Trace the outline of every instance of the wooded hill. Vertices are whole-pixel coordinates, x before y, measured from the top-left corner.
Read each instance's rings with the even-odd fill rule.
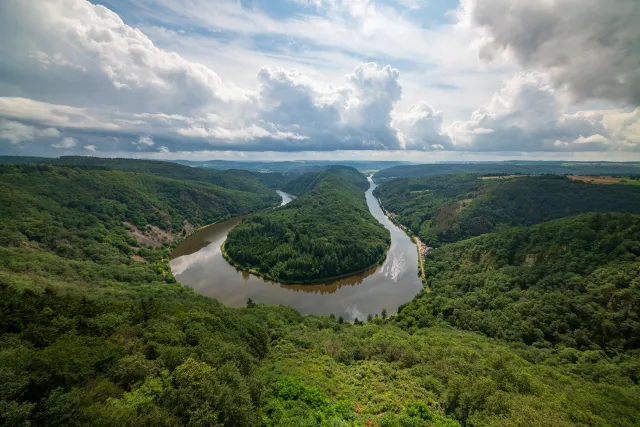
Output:
[[[433,247],[479,235],[508,226],[533,224],[587,212],[627,212],[640,214],[640,186],[618,184],[612,185],[602,185],[576,181],[560,176],[521,177],[509,179],[483,179],[476,175],[442,175],[389,181],[376,188],[375,193],[386,210],[395,215],[395,219],[407,227],[427,244]]]
[[[423,293],[402,308],[399,320],[409,326],[430,326],[441,320],[459,328],[477,331],[489,336],[543,348],[553,346],[567,349],[567,354],[578,354],[568,349],[604,351],[613,356],[624,357],[626,351],[638,352],[640,345],[640,216],[628,214],[608,214],[591,213],[526,227],[518,227],[450,244],[428,254],[425,259],[425,271],[429,282],[430,292]],[[639,364],[629,372],[636,382],[640,378]]]
[[[224,247],[229,260],[237,266],[268,278],[283,282],[312,282],[360,271],[372,266],[381,261],[390,242],[390,234],[369,212],[364,193],[368,185],[366,178],[355,169],[344,167],[332,167],[325,171],[306,174],[289,183],[284,189],[300,196],[284,207],[248,217],[228,234]]]
[[[598,266],[591,273],[570,267],[569,273],[605,284],[594,295],[613,296],[613,306],[578,298],[598,318],[585,329],[587,348],[565,346],[570,334],[563,331],[557,341],[527,343],[487,338],[483,334],[452,329],[449,323],[426,314],[439,326],[423,327],[420,305],[412,316],[407,305],[397,318],[375,318],[364,325],[352,325],[334,317],[302,316],[291,308],[250,304],[249,308],[231,309],[174,281],[167,262],[170,246],[142,248],[121,222],[139,220],[179,226],[186,219],[196,225],[205,210],[214,209],[209,198],[223,190],[212,185],[136,173],[60,166],[2,166],[0,200],[3,240],[0,246],[0,425],[91,426],[367,426],[394,427],[419,426],[634,426],[640,418],[639,362],[632,339],[624,338],[626,321],[637,307],[624,307],[623,302],[636,300],[622,292],[636,292],[611,268],[638,279],[595,245],[611,245],[620,262],[633,262],[629,253],[638,254],[623,241],[635,238],[625,230],[637,227],[637,218],[608,217],[590,234],[570,246],[576,265],[581,266],[581,256]],[[564,250],[557,239],[546,246],[524,234],[512,263],[519,259],[544,267],[548,254]],[[617,352],[590,347],[604,335],[588,332],[605,315],[604,331],[610,331],[609,320],[620,326],[609,347],[627,349]],[[223,208],[261,209],[263,197],[230,191]],[[502,248],[482,266],[507,274]],[[552,234],[563,233],[570,242],[579,237],[569,234],[576,224],[568,224],[548,230]],[[558,264],[539,273],[553,281]],[[157,218],[147,207],[154,206],[169,216]],[[144,249],[145,262],[133,260],[131,255]],[[458,307],[460,295],[470,289],[459,289],[452,299]],[[509,308],[502,299],[491,303]],[[595,275],[604,266],[607,274]]]
[[[0,214],[2,218],[0,241],[6,246],[20,246],[20,242],[33,241],[36,235],[38,244],[47,246],[61,254],[65,251],[89,253],[96,244],[110,245],[110,238],[118,239],[122,248],[128,247],[124,221],[142,230],[152,226],[174,235],[196,227],[279,204],[279,196],[257,181],[244,183],[240,188],[255,188],[255,191],[234,190],[198,181],[183,181],[159,177],[150,174],[130,173],[89,168],[43,165],[0,165]]]
[[[378,171],[373,178],[378,182],[399,178],[413,178],[433,175],[466,174],[499,175],[535,175],[544,174],[567,175],[591,175],[640,176],[640,163],[636,162],[575,162],[553,161],[534,161],[524,162],[507,161],[501,162],[456,163],[440,164],[401,165],[388,168]]]

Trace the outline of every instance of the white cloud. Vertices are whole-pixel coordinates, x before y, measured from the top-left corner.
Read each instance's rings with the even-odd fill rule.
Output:
[[[24,124],[19,122],[0,119],[0,140],[6,140],[13,144],[17,144],[21,142],[30,141],[40,138],[55,138],[60,136],[59,131],[54,128],[41,128]]]
[[[506,82],[501,90],[494,95],[488,104],[477,109],[468,121],[457,121],[448,128],[448,133],[457,148],[472,151],[539,151],[572,150],[599,151],[608,149],[611,142],[609,138],[610,133],[603,121],[603,117],[589,116],[580,113],[568,114],[545,75],[535,72],[518,74]]]
[[[569,48],[583,48],[584,64],[571,56],[565,70],[546,57],[550,54],[539,30],[549,9],[573,0],[545,0],[528,6],[518,0],[505,5],[501,0],[488,0],[484,6],[468,1],[460,12],[461,24],[426,29],[404,18],[395,8],[370,1],[322,0],[314,3],[322,13],[294,15],[277,21],[256,7],[242,8],[237,1],[222,0],[218,2],[157,0],[151,9],[146,2],[132,0],[131,10],[145,10],[145,21],[171,24],[176,30],[144,27],[165,38],[187,40],[173,45],[185,50],[197,37],[207,38],[208,48],[188,57],[160,48],[140,30],[130,26],[107,8],[81,0],[43,0],[37,4],[18,0],[0,1],[0,36],[3,41],[3,82],[0,86],[0,138],[14,146],[23,141],[45,141],[41,148],[82,148],[60,139],[60,134],[83,142],[85,150],[102,152],[131,151],[154,153],[220,150],[264,151],[353,150],[475,150],[479,151],[638,150],[640,110],[580,111],[569,115],[562,91],[568,88],[576,99],[604,96],[614,99],[632,99],[639,67],[627,66],[638,56],[599,56],[600,60],[623,61],[613,81],[611,65],[600,69],[606,76],[599,80],[580,68],[596,60],[587,36],[595,33],[575,27],[575,10],[552,22],[554,29],[561,28],[567,40],[558,42],[560,51],[569,56]],[[215,54],[206,66],[195,59],[225,48],[224,38],[232,33],[255,37],[290,36],[293,49],[269,54],[269,63],[303,64],[303,70],[267,65],[243,73],[254,80],[243,88],[219,78]],[[540,65],[546,72],[522,72],[506,82],[484,107],[474,109],[470,119],[447,123],[461,90],[468,94],[467,107],[492,91],[495,78],[511,70],[509,66],[480,73],[467,43],[471,38],[468,29],[481,32],[481,50],[485,57],[505,51],[525,65]],[[621,50],[636,33],[612,25],[612,50]],[[225,37],[187,36],[189,25],[227,31]],[[409,63],[411,83],[402,87],[399,67],[385,65],[387,59]],[[487,14],[500,4],[509,11],[502,23]],[[593,93],[579,90],[578,71],[594,86]],[[515,27],[528,28],[525,11],[532,11],[534,31],[521,33]],[[436,100],[422,97],[421,87],[435,87]],[[625,0],[617,0],[607,17],[617,17]],[[382,61],[360,63],[355,56],[386,58]],[[261,63],[264,53],[238,65]],[[328,80],[325,72],[338,62],[340,73],[331,70]],[[587,10],[594,10],[594,0],[588,0]],[[519,39],[531,33],[531,43]],[[607,27],[599,17],[596,27]],[[549,30],[552,42],[558,34]],[[629,96],[619,95],[625,86]],[[312,47],[300,47],[304,40]],[[226,71],[233,78],[233,66]],[[532,54],[524,55],[527,45]]]
[[[74,148],[77,144],[77,139],[70,137],[65,137],[59,142],[51,145],[52,147],[57,148],[63,148],[67,149]]]
[[[443,131],[442,127],[443,121],[443,115],[442,111],[437,111],[430,105],[425,102],[411,106],[407,113],[401,114],[397,114],[394,118],[392,124],[400,132],[399,136],[402,148],[409,149],[434,150],[442,150],[446,148],[452,148],[449,138]]]
[[[640,8],[637,0],[548,0],[542,1],[520,0],[465,0],[460,11],[460,18],[477,32],[480,58],[491,61],[504,53],[526,67],[542,70],[548,73],[555,86],[568,89],[574,100],[578,101],[594,98],[600,98],[623,101],[633,106],[640,104]]]
[[[142,32],[123,23],[119,16],[106,8],[83,0],[46,0],[35,3],[16,0],[6,0],[0,4],[0,36],[6,44],[4,63],[13,84],[18,79],[34,84],[31,91],[27,85],[21,85],[31,98],[48,101],[64,94],[78,103],[116,106],[121,110],[156,111],[171,112],[196,110],[205,106],[216,105],[221,107],[229,103],[246,101],[250,95],[243,90],[222,82],[216,73],[203,65],[185,60],[180,55],[157,48]],[[35,67],[31,71],[23,73],[29,67]],[[36,79],[42,79],[43,84],[37,84]]]
[[[271,123],[279,129],[305,136],[310,143],[321,149],[392,149],[401,147],[396,130],[391,125],[391,115],[395,104],[401,98],[402,88],[398,80],[399,71],[389,66],[381,67],[374,63],[365,63],[356,67],[352,73],[346,76],[344,85],[322,87],[297,70],[270,69],[264,66],[257,75],[260,82],[260,120]]]
[[[154,145],[154,142],[152,137],[145,135],[140,135],[137,141],[133,141],[132,144],[137,145],[149,147]]]

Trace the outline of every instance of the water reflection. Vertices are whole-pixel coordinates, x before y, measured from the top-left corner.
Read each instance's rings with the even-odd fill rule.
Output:
[[[276,190],[277,193],[281,196],[282,200],[280,206],[283,206],[287,204],[293,200],[294,198],[295,200],[295,196],[291,195],[280,190]]]
[[[417,249],[409,238],[385,216],[372,193],[376,185],[371,182],[370,189],[365,193],[369,208],[374,217],[391,231],[392,243],[383,266],[376,266],[362,273],[324,284],[304,285],[287,285],[269,281],[235,269],[223,259],[220,248],[227,235],[241,220],[237,218],[203,228],[188,238],[174,250],[170,264],[174,275],[178,281],[205,295],[213,297],[230,306],[243,306],[249,297],[260,303],[289,305],[306,314],[334,314],[349,320],[366,318],[367,314],[379,314],[384,307],[390,313],[394,313],[399,305],[412,299],[422,286],[418,273]],[[290,202],[293,196],[277,191],[283,198],[283,204]]]

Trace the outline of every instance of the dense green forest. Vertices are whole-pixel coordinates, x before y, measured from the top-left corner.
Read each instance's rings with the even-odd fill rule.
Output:
[[[511,175],[515,174],[526,175],[552,174],[561,175],[602,175],[625,176],[640,176],[640,162],[594,162],[534,161],[524,162],[506,161],[504,162],[454,163],[440,164],[401,165],[388,168],[378,171],[375,175],[376,182],[399,178],[408,178],[435,175],[464,174],[501,175]]]
[[[386,210],[394,214],[396,220],[407,227],[427,244],[433,247],[479,235],[508,226],[519,225],[529,225],[586,212],[623,212],[640,213],[640,187],[629,185],[603,185],[574,181],[562,176],[521,177],[510,179],[482,179],[476,175],[441,175],[389,181],[376,188],[375,193]]]
[[[199,161],[189,160],[168,160],[166,161],[154,161],[158,163],[172,163],[201,168],[224,170],[240,170],[263,173],[299,175],[308,172],[323,170],[333,166],[349,166],[361,170],[378,170],[411,163],[402,161],[347,161],[307,160],[281,161],[242,161],[220,160],[203,160]],[[17,156],[0,156],[0,164],[54,163],[67,161],[72,158],[77,162],[96,162],[95,157],[81,156],[63,156],[55,158]],[[139,160],[127,159],[113,159],[118,161],[133,162],[139,162]],[[112,160],[99,158],[98,163],[105,161],[112,162]],[[150,160],[142,160],[143,163]]]
[[[222,171],[210,169],[191,167],[171,162],[150,160],[125,159],[119,158],[113,159],[79,156],[65,156],[55,159],[47,159],[52,164],[98,167],[129,172],[148,173],[169,178],[204,182],[235,190],[257,192],[267,191],[263,186],[267,185],[272,188],[277,188],[289,180],[289,177],[281,173],[274,174],[251,172],[244,170],[232,170]]]
[[[517,227],[451,244],[429,253],[425,260],[425,271],[429,280],[430,292],[425,292],[404,307],[399,318],[408,325],[428,326],[443,320],[457,327],[481,332],[488,336],[540,347],[558,346],[569,349],[604,351],[612,355],[620,355],[629,350],[640,350],[640,216],[628,214],[608,214],[590,213],[527,227]],[[635,366],[629,366],[636,381],[640,379],[640,359]]]
[[[271,211],[251,216],[230,232],[224,246],[228,259],[237,266],[265,277],[283,282],[311,282],[364,270],[382,260],[390,241],[389,232],[370,214],[364,195],[368,183],[365,177],[354,169],[345,167],[333,167],[325,171],[306,174],[283,187],[299,197],[287,205]]]
[[[199,181],[176,180],[152,175],[81,166],[0,166],[0,216],[2,223],[0,250],[0,425],[101,426],[369,426],[392,427],[435,426],[634,426],[640,418],[639,364],[637,350],[638,276],[638,217],[627,215],[587,215],[523,229],[506,230],[444,247],[427,256],[435,301],[422,294],[398,315],[353,325],[332,317],[302,316],[291,308],[250,304],[244,309],[232,309],[175,282],[166,261],[172,244],[144,247],[123,222],[166,229],[174,235],[188,222],[197,225],[219,217],[275,204],[266,190],[259,194],[231,190]],[[502,307],[535,323],[541,312],[557,317],[542,332],[544,340],[525,341],[518,333],[527,324],[509,324],[488,311]],[[452,313],[446,318],[435,313],[450,286],[467,287],[451,293]],[[555,298],[575,296],[567,314],[545,298],[547,291]],[[477,298],[487,302],[486,310],[462,295],[478,287]],[[466,257],[480,255],[477,279]],[[572,313],[582,322],[591,312],[594,316],[577,329]],[[440,270],[440,262],[452,268],[451,278]],[[332,180],[320,180],[305,196]],[[132,253],[142,254],[147,262],[132,260]],[[476,328],[469,318],[494,329]],[[358,177],[358,195],[367,184]],[[474,308],[467,313],[457,310],[464,305]],[[480,332],[459,331],[451,324]],[[507,291],[507,281],[518,286]],[[532,292],[519,288],[525,282]],[[533,303],[532,312],[521,311]]]
[[[0,229],[0,242],[4,246],[19,246],[24,242],[36,242],[62,255],[73,257],[83,254],[84,258],[114,258],[108,254],[117,249],[130,252],[131,241],[123,223],[128,222],[130,228],[136,227],[142,230],[152,226],[167,233],[167,238],[178,233],[185,233],[193,228],[233,216],[241,215],[278,204],[279,196],[263,187],[255,192],[233,190],[196,181],[181,181],[144,174],[75,167],[43,165],[0,165],[0,215],[3,219]]]

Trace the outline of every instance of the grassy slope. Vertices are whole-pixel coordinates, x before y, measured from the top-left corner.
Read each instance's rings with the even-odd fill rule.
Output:
[[[288,205],[272,211],[249,217],[230,233],[225,244],[226,253],[235,264],[269,278],[285,282],[311,282],[363,270],[380,261],[390,242],[389,232],[372,217],[367,207],[363,192],[367,185],[366,178],[353,169],[339,168],[303,176],[285,188],[302,195]]]

